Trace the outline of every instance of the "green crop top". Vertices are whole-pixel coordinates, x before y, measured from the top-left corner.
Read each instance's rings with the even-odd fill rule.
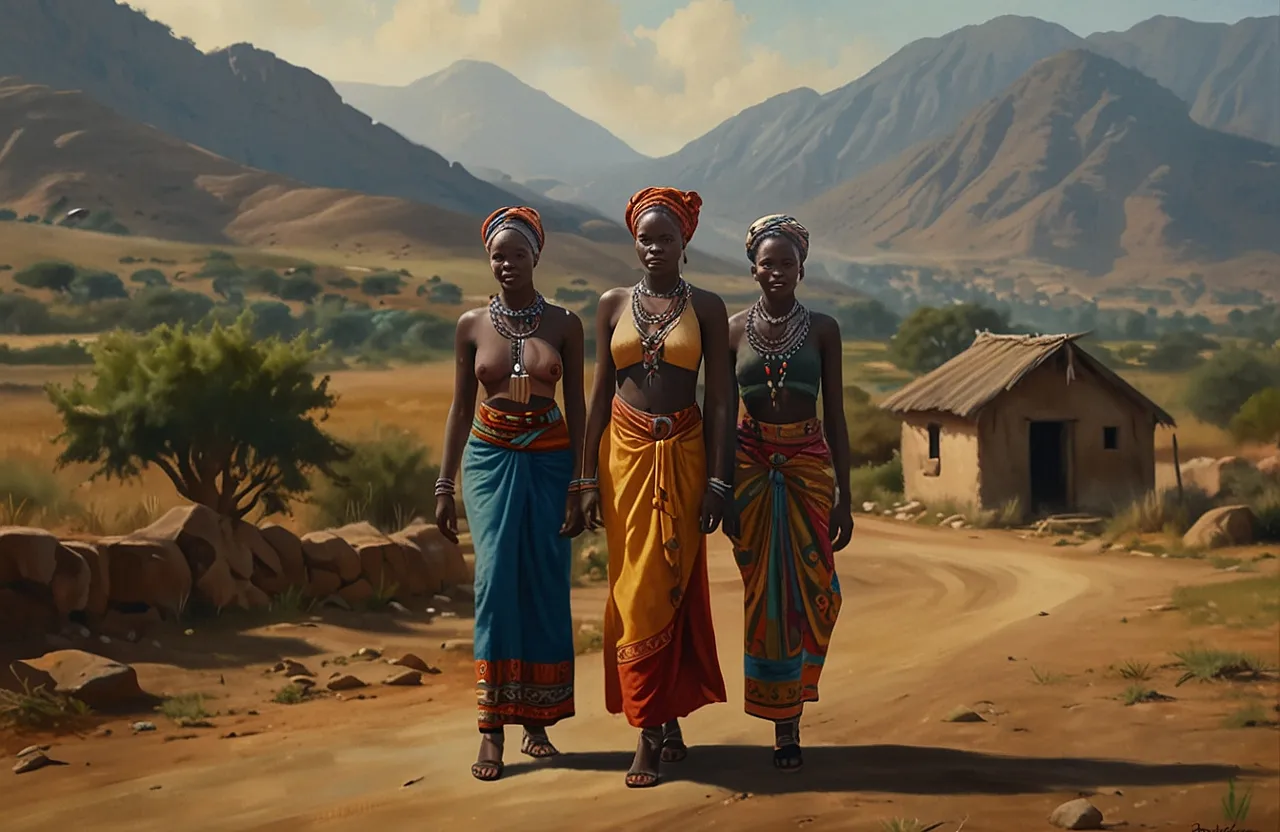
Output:
[[[816,399],[819,394],[822,370],[822,360],[815,336],[811,334],[805,344],[788,360],[784,389],[799,392]],[[769,392],[767,384],[769,377],[765,371],[765,362],[744,339],[738,354],[735,370],[741,396],[744,400],[759,395],[767,396]]]

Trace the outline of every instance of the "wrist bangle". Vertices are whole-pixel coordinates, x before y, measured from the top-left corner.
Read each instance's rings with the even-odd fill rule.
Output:
[[[437,479],[435,486],[435,496],[453,496],[457,490],[453,479],[445,477],[441,477]]]
[[[733,488],[728,483],[718,477],[713,477],[708,480],[708,487],[720,497],[725,498],[732,496],[733,492]]]

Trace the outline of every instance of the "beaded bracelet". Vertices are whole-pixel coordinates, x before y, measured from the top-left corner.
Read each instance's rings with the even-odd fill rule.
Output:
[[[435,487],[435,496],[453,496],[456,490],[456,486],[454,480],[446,477],[441,477],[437,479]]]
[[[713,477],[708,480],[708,487],[719,496],[726,499],[732,496],[733,488],[728,483],[718,477]]]
[[[572,480],[569,485],[569,493],[579,493],[598,489],[598,481],[596,477],[590,477],[588,478],[580,478]]]

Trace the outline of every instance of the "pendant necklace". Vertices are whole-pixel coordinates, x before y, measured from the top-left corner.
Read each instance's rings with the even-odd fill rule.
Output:
[[[510,309],[503,303],[499,294],[492,295],[489,306],[489,313],[492,324],[497,333],[509,341],[512,368],[508,397],[516,403],[527,404],[530,400],[532,392],[531,380],[524,363],[523,352],[526,339],[533,337],[539,328],[546,304],[543,296],[535,291],[535,299],[529,306],[518,310]]]
[[[763,299],[759,299],[747,310],[746,335],[749,344],[764,362],[764,370],[772,404],[777,407],[778,394],[785,385],[789,361],[807,341],[810,329],[810,314],[804,306],[796,300],[788,312],[778,317],[771,316],[763,306]],[[767,326],[783,328],[777,339],[760,332],[757,321],[763,321]]]
[[[679,323],[692,298],[692,286],[681,277],[670,292],[657,292],[647,286],[643,279],[632,288],[631,307],[634,325],[641,339],[643,367],[646,371],[646,382],[651,384],[662,358],[666,339]],[[669,300],[668,306],[653,314],[647,310],[642,302],[642,297]]]

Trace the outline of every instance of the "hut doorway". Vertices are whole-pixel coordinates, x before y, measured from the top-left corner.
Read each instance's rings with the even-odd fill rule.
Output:
[[[1061,421],[1032,421],[1029,427],[1029,462],[1031,506],[1033,513],[1069,509],[1069,471],[1067,447],[1068,435],[1068,424]]]

